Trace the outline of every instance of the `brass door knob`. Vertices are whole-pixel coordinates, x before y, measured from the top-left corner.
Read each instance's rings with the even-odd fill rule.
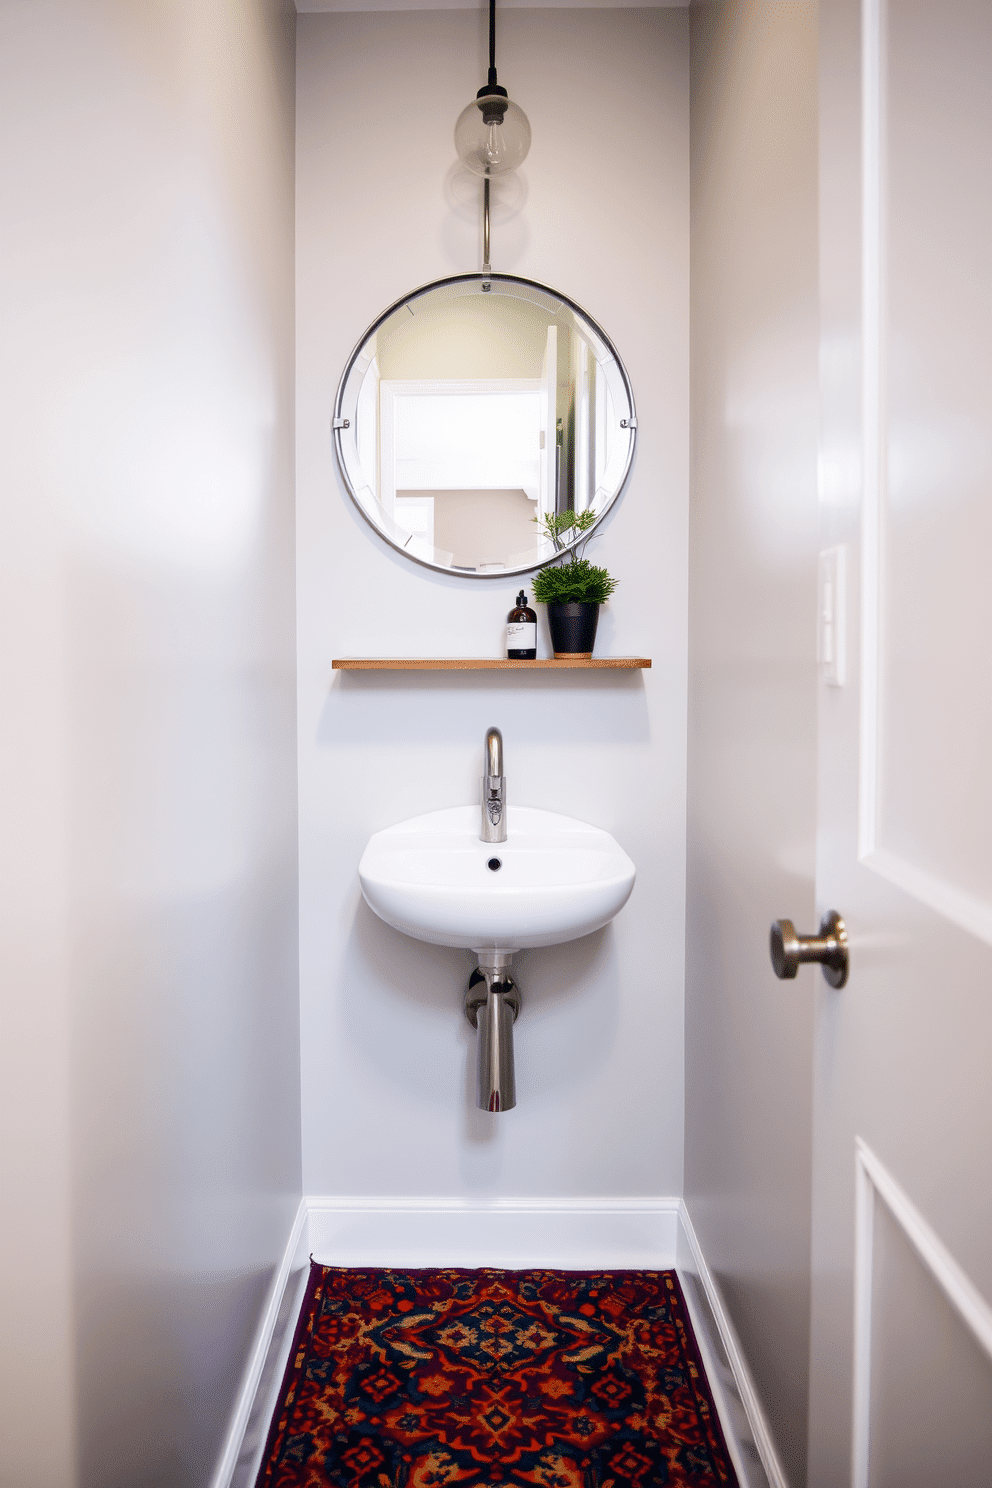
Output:
[[[831,987],[838,989],[844,986],[848,978],[849,960],[846,928],[840,915],[835,911],[829,911],[822,918],[818,935],[808,936],[797,935],[793,923],[787,919],[777,920],[772,924],[770,934],[770,956],[775,975],[782,980],[795,978],[800,964],[821,963],[825,978]]]

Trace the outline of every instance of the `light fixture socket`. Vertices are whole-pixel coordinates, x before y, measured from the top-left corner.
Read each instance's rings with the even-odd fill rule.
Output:
[[[488,127],[493,124],[502,125],[509,107],[509,102],[507,90],[498,85],[486,85],[478,91],[476,102],[482,113],[483,123]]]

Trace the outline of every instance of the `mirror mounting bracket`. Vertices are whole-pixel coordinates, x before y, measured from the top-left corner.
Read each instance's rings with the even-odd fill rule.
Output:
[[[490,199],[490,179],[486,177],[483,183],[483,274],[491,274],[491,222]]]

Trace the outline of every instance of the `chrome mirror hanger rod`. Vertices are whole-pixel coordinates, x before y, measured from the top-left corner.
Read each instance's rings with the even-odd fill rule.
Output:
[[[483,273],[487,275],[491,274],[491,218],[490,195],[490,179],[486,176],[483,183]],[[485,282],[482,287],[484,292],[491,288]]]

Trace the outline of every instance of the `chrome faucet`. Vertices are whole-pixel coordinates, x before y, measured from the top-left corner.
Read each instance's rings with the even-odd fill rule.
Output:
[[[484,756],[484,772],[481,783],[481,841],[488,843],[497,843],[507,841],[506,825],[505,777],[503,773],[503,759],[502,736],[498,728],[492,727],[487,731]]]

